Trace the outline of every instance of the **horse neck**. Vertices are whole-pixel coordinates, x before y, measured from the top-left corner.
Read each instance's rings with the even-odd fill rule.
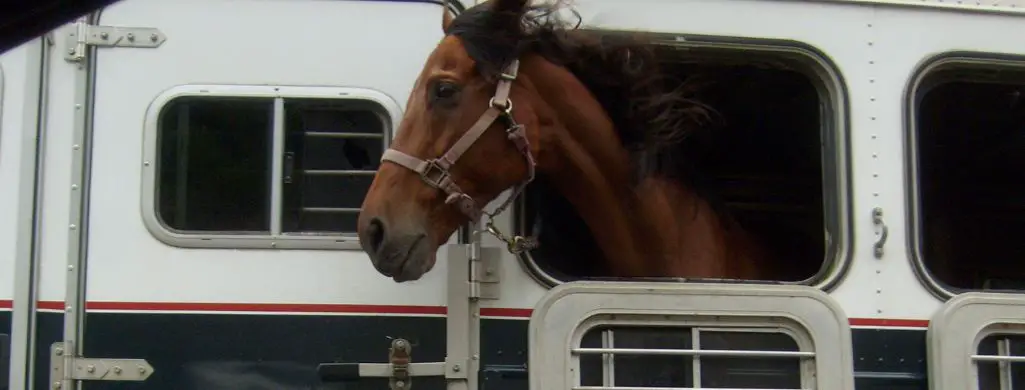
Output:
[[[656,179],[645,179],[638,185],[632,184],[629,154],[619,141],[614,125],[599,103],[569,71],[536,57],[529,57],[523,63],[525,73],[529,75],[530,83],[547,105],[539,114],[553,118],[542,119],[541,144],[539,171],[549,178],[552,184],[575,208],[588,227],[609,263],[609,267],[615,276],[738,277],[751,271],[749,266],[729,260],[729,241],[737,237],[723,232],[720,219],[705,200],[679,183]]]
[[[541,143],[538,169],[575,208],[588,227],[609,263],[610,270],[617,276],[651,276],[661,271],[652,266],[658,263],[650,256],[663,246],[656,230],[647,217],[646,194],[636,190],[630,183],[630,165],[628,153],[619,143],[612,123],[598,102],[587,98],[589,91],[566,70],[532,55],[522,61],[523,74],[528,76],[530,84],[544,101],[545,106],[537,110],[541,118],[542,127],[539,132]]]

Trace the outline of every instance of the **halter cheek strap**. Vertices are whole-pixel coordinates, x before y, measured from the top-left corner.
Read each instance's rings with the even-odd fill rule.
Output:
[[[389,161],[418,173],[425,183],[446,193],[446,204],[455,204],[458,210],[473,221],[478,221],[484,213],[489,217],[487,225],[488,231],[509,245],[509,250],[515,253],[528,249],[533,243],[522,237],[508,238],[501,234],[493,224],[493,217],[506,209],[535,177],[536,162],[530,151],[530,146],[523,126],[515,122],[512,113],[512,102],[509,98],[512,84],[517,76],[519,61],[514,59],[503,71],[497,84],[496,92],[489,102],[489,107],[462,137],[455,142],[440,158],[424,160],[394,149],[387,149],[382,156],[381,161]],[[454,181],[449,171],[458,160],[484,133],[498,118],[503,118],[507,125],[507,135],[527,161],[528,177],[516,187],[515,191],[493,213],[488,213],[478,206],[475,200],[464,192]]]

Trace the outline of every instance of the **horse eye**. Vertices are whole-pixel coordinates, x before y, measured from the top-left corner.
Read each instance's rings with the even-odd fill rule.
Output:
[[[454,84],[449,82],[440,82],[434,85],[433,92],[433,98],[437,100],[438,99],[449,99],[453,97],[458,91],[458,87]]]

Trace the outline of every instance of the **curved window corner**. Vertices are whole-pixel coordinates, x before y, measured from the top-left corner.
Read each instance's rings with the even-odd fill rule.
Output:
[[[1025,297],[1007,294],[970,292],[961,294],[948,301],[931,321],[928,333],[928,352],[929,382],[935,390],[988,390],[1021,388],[1015,383],[1025,383]]]
[[[215,86],[179,86],[164,92],[150,107],[145,128],[143,215],[147,228],[159,240],[173,246],[216,248],[336,249],[359,249],[356,226],[361,204],[377,170],[380,157],[390,142],[392,125],[398,121],[400,108],[389,97],[377,91],[354,88],[315,87]]]
[[[554,288],[539,303],[531,320],[530,388],[696,388],[853,389],[853,359],[849,325],[843,312],[826,294],[812,287],[657,283],[645,282],[568,282]],[[722,310],[724,304],[732,309]]]
[[[958,52],[939,55],[924,62],[911,80],[906,92],[906,151],[910,194],[907,200],[912,219],[908,225],[908,243],[916,270],[925,285],[938,297],[946,300],[964,291],[1025,291],[1025,265],[1017,260],[1025,256],[1025,242],[1020,239],[1025,233],[1025,185],[1017,178],[1025,164],[1025,139],[1022,135],[1022,120],[1025,116],[1025,58],[981,53]]]
[[[774,259],[782,259],[772,282],[809,285],[828,291],[842,279],[850,262],[851,220],[849,157],[848,101],[845,83],[836,65],[820,50],[800,42],[716,37],[666,35],[652,41],[664,55],[666,69],[683,79],[693,74],[712,81],[696,98],[722,114],[726,125],[715,132],[731,136],[714,137],[707,153],[695,164],[710,192],[717,195],[725,209],[746,229],[768,245]],[[536,235],[541,244],[537,249],[519,255],[522,264],[535,279],[549,287],[568,281],[608,277],[604,258],[582,217],[541,175],[527,189],[514,212],[514,229],[520,233]]]

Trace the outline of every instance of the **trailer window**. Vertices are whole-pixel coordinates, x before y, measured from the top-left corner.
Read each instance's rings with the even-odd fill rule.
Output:
[[[702,148],[691,145],[685,152],[695,162],[693,171],[714,207],[734,217],[740,225],[765,244],[774,260],[769,279],[827,285],[840,275],[849,256],[846,147],[847,139],[845,91],[839,75],[824,57],[796,44],[775,54],[770,50],[750,51],[673,43],[663,45],[664,68],[675,77],[670,88],[678,87],[681,81],[692,80],[704,86],[695,98],[713,108],[717,124],[708,129]],[[541,244],[523,259],[548,285],[576,279],[610,276],[606,261],[584,219],[542,174],[528,187],[518,216],[520,233],[536,235]]]
[[[306,243],[319,236],[327,240],[355,242],[357,216],[387,143],[394,112],[369,99],[341,97],[347,94],[335,93],[326,97],[252,96],[205,96],[187,95],[173,98],[161,108],[157,122],[157,133],[154,206],[156,215],[163,227],[178,236],[203,236],[206,241],[225,240],[227,236],[266,237],[276,248],[291,237]],[[179,239],[176,243],[190,246]]]
[[[916,263],[933,288],[948,294],[961,290],[1020,290],[1025,288],[1025,263],[1019,261],[1025,254],[1025,201],[1025,183],[1017,179],[1025,167],[1025,98],[1025,68],[999,67],[953,61],[939,64],[922,74],[913,90],[910,118],[909,144],[914,191],[910,205],[915,217],[912,224]]]
[[[270,149],[273,132],[273,100],[265,98],[230,98],[184,97],[173,101],[165,108],[160,121],[160,158],[157,163],[159,171],[159,215],[168,227],[180,231],[210,231],[269,232],[270,213]]]
[[[1025,358],[1025,336],[1018,334],[994,334],[986,337],[979,343],[975,358],[978,375],[978,390],[1016,389],[1025,387],[1025,362],[1013,360]]]
[[[802,389],[802,359],[813,357],[813,353],[802,353],[796,341],[789,335],[780,331],[731,328],[604,326],[590,330],[582,339],[581,348],[607,348],[613,353],[601,354],[582,354],[580,358],[581,386],[681,388],[749,388]],[[635,350],[629,353],[616,353],[616,349]]]

